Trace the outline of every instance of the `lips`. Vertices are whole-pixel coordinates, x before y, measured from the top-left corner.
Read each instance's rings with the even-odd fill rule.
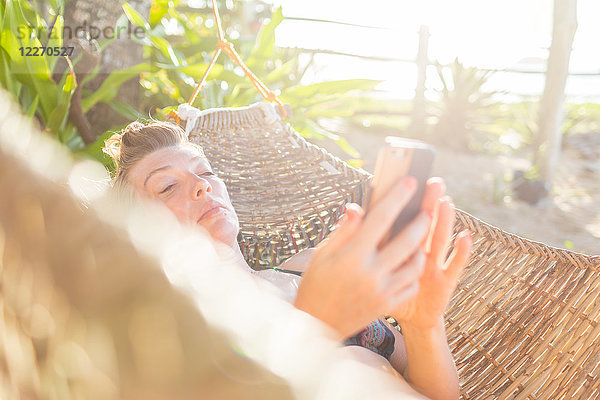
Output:
[[[204,207],[201,214],[200,219],[199,217],[198,222],[200,222],[204,220],[209,219],[215,216],[219,215],[227,210],[224,206],[218,203],[211,203]]]

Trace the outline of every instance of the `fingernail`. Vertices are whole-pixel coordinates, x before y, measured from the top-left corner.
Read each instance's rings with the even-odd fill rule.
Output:
[[[350,203],[346,205],[346,211],[348,211],[352,210],[351,215],[352,213],[352,217],[353,217],[357,216],[362,218],[363,215],[364,217],[364,211],[361,207],[361,206],[355,203]]]
[[[460,232],[459,232],[458,236],[462,238],[463,237],[471,237],[473,236],[473,232],[467,229]]]
[[[356,207],[354,203],[347,203],[345,206],[345,211],[352,209],[356,209]]]

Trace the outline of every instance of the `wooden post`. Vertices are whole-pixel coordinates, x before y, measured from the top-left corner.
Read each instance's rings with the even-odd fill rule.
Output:
[[[416,60],[417,70],[417,82],[415,90],[415,96],[413,102],[413,109],[411,125],[410,129],[414,135],[421,136],[424,134],[425,128],[425,120],[426,116],[425,109],[425,91],[426,71],[429,60],[428,59],[428,52],[429,28],[425,25],[421,25],[419,32],[419,46]]]
[[[564,94],[568,73],[571,50],[577,26],[577,0],[554,0],[554,11],[553,34],[547,66],[545,89],[540,104],[538,134],[535,142],[538,146],[535,158],[535,164],[538,169],[541,180],[547,183],[552,183],[556,166],[559,160],[561,148]]]

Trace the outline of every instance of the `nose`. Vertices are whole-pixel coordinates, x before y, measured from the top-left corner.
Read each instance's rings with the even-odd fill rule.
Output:
[[[192,195],[193,199],[199,199],[203,197],[207,193],[212,192],[212,187],[208,180],[202,177],[199,177],[194,174],[192,178],[193,182],[192,187]]]

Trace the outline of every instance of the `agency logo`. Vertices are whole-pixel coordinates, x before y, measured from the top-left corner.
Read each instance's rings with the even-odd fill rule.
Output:
[[[62,27],[62,33],[57,29],[52,29],[49,39],[59,40],[62,36],[63,40],[69,40],[77,38],[85,38],[91,41],[95,40],[99,41],[107,39],[143,39],[145,36],[145,30],[139,26],[134,26],[128,21],[127,26],[123,25],[115,27],[112,26],[100,27],[90,23],[85,19],[82,24],[74,27],[68,26]],[[22,25],[18,27],[16,36],[18,40],[23,40],[33,37],[40,37],[39,32],[31,26]]]

